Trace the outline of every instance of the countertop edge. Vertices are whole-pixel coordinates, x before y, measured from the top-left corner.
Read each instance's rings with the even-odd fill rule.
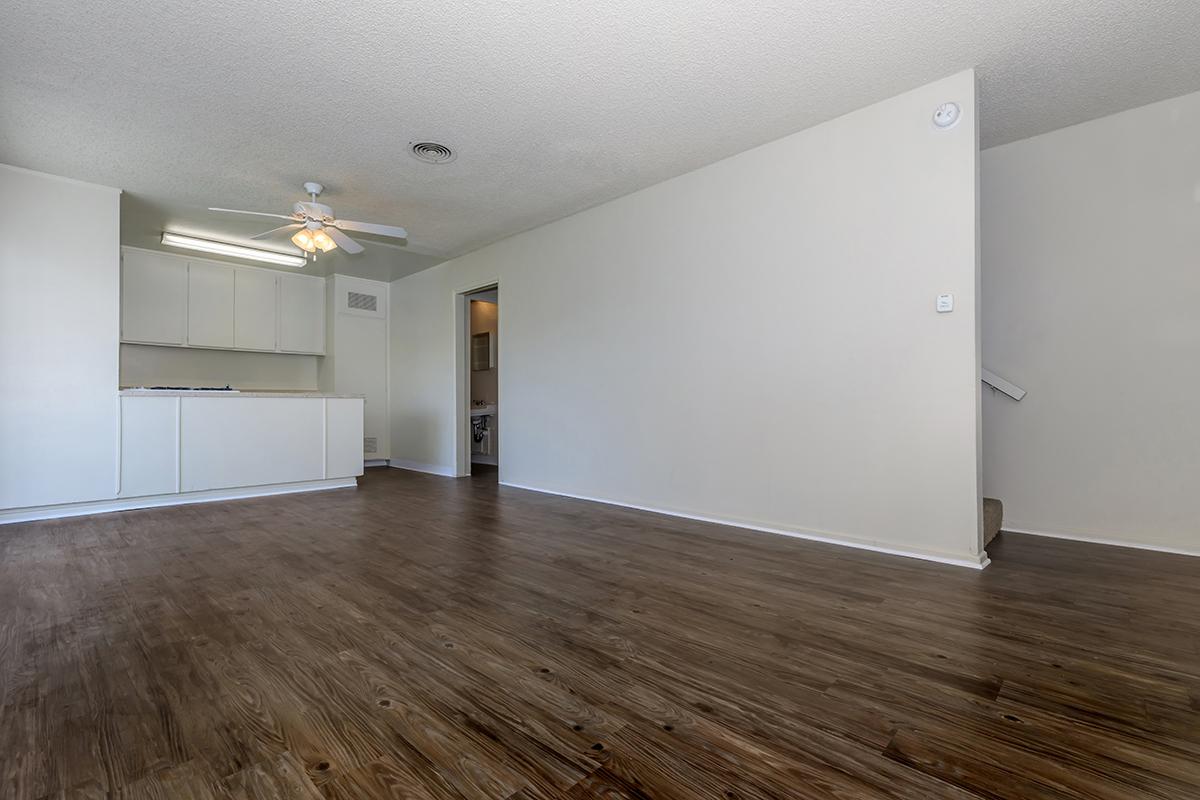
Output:
[[[282,390],[278,391],[202,391],[174,390],[118,389],[118,395],[132,397],[205,397],[240,398],[305,399],[354,399],[365,400],[365,394],[344,394]]]

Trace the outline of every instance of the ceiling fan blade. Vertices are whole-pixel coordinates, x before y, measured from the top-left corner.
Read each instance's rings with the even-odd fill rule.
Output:
[[[408,237],[405,229],[400,227],[379,224],[359,222],[338,219],[328,224],[347,230],[405,239]]]
[[[348,253],[353,254],[361,253],[364,248],[351,238],[341,231],[334,227],[326,226],[324,229],[337,245]]]
[[[266,238],[274,234],[287,230],[298,228],[303,226],[303,223],[298,222],[287,225],[281,226],[253,236],[249,238],[256,240]]]
[[[212,211],[261,216],[277,218],[281,219],[294,220],[294,216],[276,214],[270,213],[221,208],[213,208],[211,207],[207,210]]]

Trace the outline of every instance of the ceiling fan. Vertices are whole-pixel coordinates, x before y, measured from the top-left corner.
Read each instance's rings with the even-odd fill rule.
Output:
[[[330,206],[318,203],[317,198],[324,188],[319,182],[305,182],[304,189],[311,201],[294,203],[292,214],[287,215],[222,208],[208,208],[213,211],[288,219],[290,223],[256,235],[251,239],[262,239],[287,230],[297,230],[291,239],[296,246],[308,253],[327,252],[339,247],[351,254],[361,253],[364,248],[343,232],[347,230],[403,239],[407,239],[407,231],[401,227],[336,219]]]

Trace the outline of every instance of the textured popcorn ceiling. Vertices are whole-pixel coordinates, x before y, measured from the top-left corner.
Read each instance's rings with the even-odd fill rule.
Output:
[[[285,212],[307,178],[327,184],[326,200],[345,218],[401,224],[411,232],[407,249],[368,244],[367,261],[400,275],[806,127],[968,67],[979,68],[983,146],[1010,141],[1200,88],[1200,3],[1195,0],[817,0],[755,3],[701,0],[609,0],[603,3],[442,1],[420,4],[364,0],[316,5],[270,0],[82,4],[57,0],[8,0],[0,59],[0,161],[126,189],[124,242],[143,244],[165,226],[207,235],[245,236],[272,226],[210,215],[207,205]],[[407,155],[406,144],[419,138],[443,141],[459,149],[459,159],[448,166],[426,166]],[[634,245],[614,230],[614,252]]]

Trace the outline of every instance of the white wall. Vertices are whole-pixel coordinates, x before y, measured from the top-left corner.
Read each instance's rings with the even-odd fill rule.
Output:
[[[129,344],[121,344],[120,349],[120,384],[125,387],[148,386],[223,386],[228,383],[239,389],[280,390],[316,390],[318,385],[318,357],[309,355],[245,352]]]
[[[389,283],[338,274],[327,278],[326,303],[327,349],[319,369],[320,386],[323,391],[365,395],[364,437],[376,439],[376,452],[363,452],[367,460],[386,459],[390,453],[388,386],[388,321]],[[378,303],[376,315],[347,308],[346,295],[351,291],[375,295]]]
[[[984,392],[984,477],[986,493],[1005,501],[1005,529],[1063,534],[1200,553],[1200,517],[1195,503],[1200,472],[1200,147],[1200,95],[1195,93],[989,150],[982,155],[983,327],[984,365],[1029,391],[1020,403]]]
[[[114,497],[117,483],[119,291],[119,191],[0,165],[0,195],[4,200],[4,213],[0,215],[0,509]]]
[[[510,239],[392,284],[393,457],[400,463],[454,474],[456,451],[454,294],[498,279],[500,299],[500,390],[506,442],[499,469],[504,482],[966,562],[979,562],[976,196],[977,147],[973,72],[963,73]],[[947,99],[962,103],[965,119],[952,131],[934,131],[929,117]],[[958,310],[945,316],[934,313],[935,295],[954,292]]]

